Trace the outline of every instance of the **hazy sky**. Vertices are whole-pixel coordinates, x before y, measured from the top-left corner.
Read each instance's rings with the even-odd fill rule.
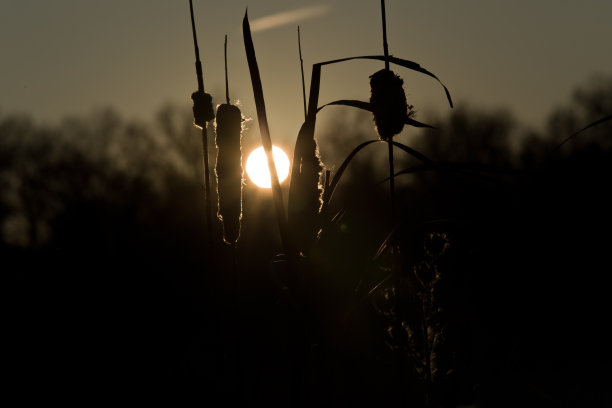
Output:
[[[190,93],[197,87],[188,0],[1,0],[0,5],[0,114],[20,112],[51,123],[67,115],[87,113],[98,107],[113,106],[127,118],[147,120],[166,102],[191,106]],[[486,0],[428,1],[386,0],[389,53],[417,62],[437,75],[449,88],[457,106],[464,103],[485,108],[509,107],[524,122],[538,127],[552,108],[567,101],[573,88],[583,83],[593,73],[612,73],[612,0]],[[252,26],[260,30],[253,33],[273,140],[295,137],[303,119],[302,91],[297,44],[297,25],[300,24],[307,88],[313,62],[360,55],[383,54],[379,0],[344,0],[320,1],[292,0],[212,1],[193,0],[206,89],[219,104],[224,101],[223,40],[227,33],[231,99],[240,99],[244,115],[255,117],[253,95],[245,56],[241,24],[247,7]],[[368,76],[383,66],[381,62],[352,61],[323,68],[320,104],[338,99],[369,99]],[[419,119],[426,122],[428,111],[449,111],[442,88],[432,78],[400,68],[394,69],[404,78],[408,99],[421,113]],[[334,116],[334,107],[321,114],[322,120]]]

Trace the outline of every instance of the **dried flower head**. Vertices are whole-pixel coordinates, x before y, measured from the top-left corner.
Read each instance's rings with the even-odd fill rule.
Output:
[[[218,149],[216,168],[218,196],[218,216],[223,224],[223,233],[225,242],[232,245],[236,244],[240,234],[240,222],[242,215],[242,196],[243,174],[241,147],[242,117],[239,107],[228,104],[222,104],[218,106],[216,122],[216,137],[215,141]]]
[[[371,95],[370,100],[376,128],[381,140],[389,140],[395,135],[401,132],[403,128],[408,109],[405,93],[403,87],[403,80],[391,70],[383,69],[370,76]]]

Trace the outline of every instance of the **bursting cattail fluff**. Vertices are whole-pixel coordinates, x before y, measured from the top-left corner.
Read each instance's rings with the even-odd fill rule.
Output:
[[[403,80],[392,71],[387,69],[383,69],[370,76],[371,95],[370,100],[376,128],[381,140],[390,140],[395,135],[402,131],[405,121],[408,109],[405,93],[403,87]]]
[[[237,243],[240,233],[240,222],[242,215],[242,195],[243,175],[241,146],[242,116],[239,108],[229,104],[222,104],[218,106],[216,121],[216,144],[218,151],[216,165],[218,200],[218,216],[223,225],[223,239],[228,244],[233,245]]]

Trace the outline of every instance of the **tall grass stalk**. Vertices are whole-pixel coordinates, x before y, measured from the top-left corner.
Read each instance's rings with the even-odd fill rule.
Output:
[[[273,156],[271,139],[268,124],[262,85],[251,34],[247,10],[243,20],[243,34],[247,59],[254,95],[262,144],[266,154],[269,172],[271,177],[272,190],[283,250],[291,258],[294,253],[291,243],[283,200],[282,192]]]
[[[303,101],[304,117],[306,120],[307,114],[307,103],[305,89],[305,82],[304,75],[303,62],[301,44],[300,28],[298,25],[298,48],[300,61],[301,77],[302,87]]]
[[[200,123],[201,129],[203,149],[203,159],[205,190],[205,205],[207,224],[208,243],[212,246],[213,240],[213,233],[212,198],[210,192],[210,176],[208,152],[207,122],[214,118],[214,113],[212,109],[212,97],[204,92],[204,87],[202,66],[199,54],[195,25],[192,0],[190,0],[190,13],[193,39],[194,43],[196,73],[198,84],[198,91],[192,97],[206,97],[205,112],[205,116],[202,123]]]
[[[396,216],[395,211],[395,196],[394,163],[393,152],[392,135],[388,142],[388,151],[389,173],[389,189],[390,197],[391,219],[391,225],[394,225]],[[383,37],[383,48],[385,60],[384,61],[386,71],[390,71],[389,62],[389,56],[386,27],[386,20],[385,1],[381,0],[382,29]]]

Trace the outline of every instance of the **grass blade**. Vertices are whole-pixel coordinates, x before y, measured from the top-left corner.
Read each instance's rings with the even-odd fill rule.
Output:
[[[588,125],[576,132],[575,132],[569,136],[565,139],[553,149],[553,152],[557,150],[567,142],[579,134],[588,129],[598,125],[607,121],[612,120],[612,114],[610,114]]]
[[[281,238],[285,253],[291,255],[287,224],[283,202],[282,192],[272,153],[272,144],[267,119],[262,85],[258,67],[248,19],[248,12],[245,12],[243,23],[243,35],[247,59],[254,95],[261,139],[267,158],[269,171],[271,176],[273,197],[275,205]]]
[[[334,175],[329,185],[329,189],[324,190],[323,199],[323,205],[327,205],[331,199],[333,192],[341,177],[350,162],[356,155],[360,151],[367,146],[373,143],[380,142],[379,140],[370,140],[362,143],[353,149],[345,159]]]
[[[384,142],[377,139],[375,140],[370,140],[362,143],[355,147],[344,160],[334,175],[329,185],[329,188],[324,191],[323,196],[323,206],[327,206],[340,179],[351,161],[361,150],[370,145],[377,142]],[[416,158],[427,165],[433,165],[434,161],[426,157],[426,156],[415,150],[398,142],[393,141],[393,145],[397,147]]]
[[[420,161],[424,163],[428,163],[431,164],[435,162],[421,153],[412,148],[409,147],[401,143],[394,141],[393,140],[393,145],[403,150],[407,153],[418,159]]]
[[[374,55],[372,56],[361,56],[338,59],[322,62],[315,65],[323,66],[346,61],[358,59],[365,59],[378,60],[385,61],[386,59],[390,62],[408,69],[422,73],[433,78],[437,80],[444,89],[446,96],[451,108],[453,107],[453,103],[449,92],[446,86],[441,82],[437,76],[419,65],[419,64],[412,61],[407,60],[399,58],[392,56],[385,57],[385,56]]]
[[[325,107],[332,105],[341,105],[358,108],[367,111],[372,112],[372,105],[368,102],[356,100],[338,100],[326,104],[321,106],[317,109],[317,113]],[[427,128],[436,129],[432,126],[412,119],[408,114],[404,119],[405,124],[415,127],[423,128]]]

